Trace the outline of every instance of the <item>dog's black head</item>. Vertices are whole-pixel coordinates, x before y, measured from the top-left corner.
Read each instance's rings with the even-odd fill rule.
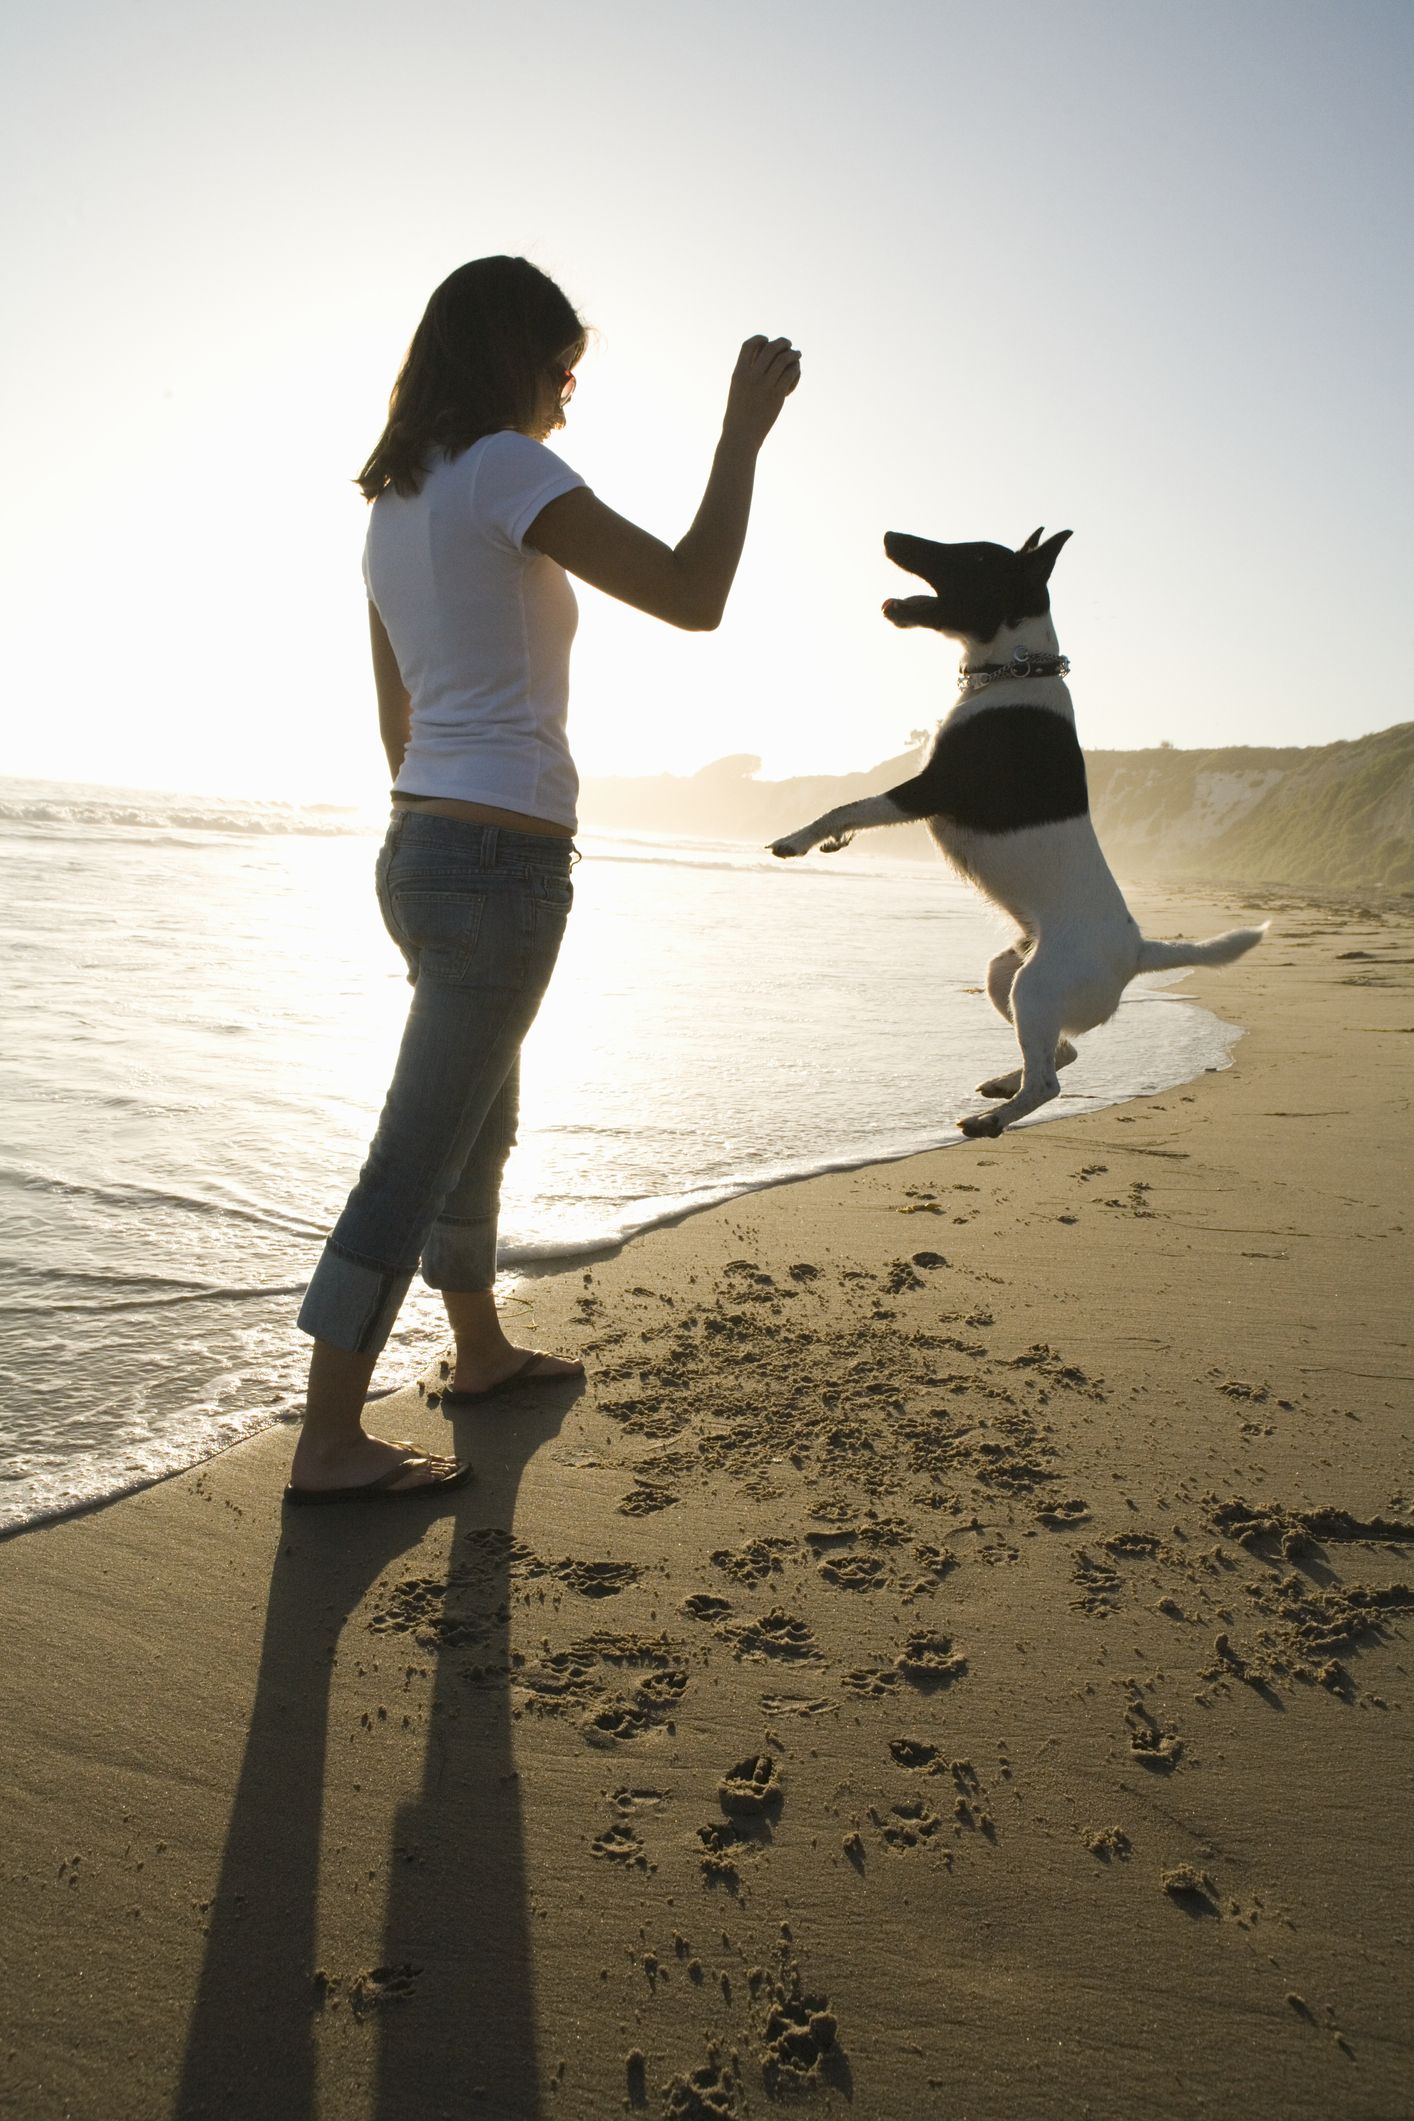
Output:
[[[901,568],[927,581],[934,595],[885,600],[882,610],[890,622],[901,628],[921,626],[980,644],[992,641],[1002,628],[1049,612],[1048,582],[1060,550],[1071,533],[1063,530],[1042,543],[1039,527],[1016,552],[989,542],[946,544],[892,531],[883,538],[886,555]]]

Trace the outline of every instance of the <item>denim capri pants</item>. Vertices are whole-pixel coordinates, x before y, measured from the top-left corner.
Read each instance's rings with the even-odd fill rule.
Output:
[[[570,870],[576,852],[568,839],[395,809],[375,870],[383,921],[407,960],[413,998],[392,1081],[363,1169],[327,1242],[305,1296],[297,1322],[306,1333],[348,1352],[375,1353],[384,1346],[418,1265],[428,1286],[459,1293],[490,1289],[495,1275],[498,1207],[503,1168],[517,1131],[520,1047],[539,1007],[556,961],[573,897]]]

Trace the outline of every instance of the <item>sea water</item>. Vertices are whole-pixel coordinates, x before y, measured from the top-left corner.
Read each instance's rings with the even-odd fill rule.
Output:
[[[382,822],[348,811],[0,781],[0,989],[8,1027],[0,1057],[0,1529],[32,1523],[187,1467],[298,1407],[308,1350],[294,1323],[301,1290],[361,1161],[389,1078],[409,994],[402,960],[380,924],[371,882]],[[586,831],[560,967],[524,1052],[521,1133],[502,1200],[501,1268],[513,1276],[586,1257],[699,1207],[785,1178],[895,1157],[951,1141],[979,1079],[1015,1064],[1012,1035],[979,990],[985,962],[1010,930],[942,865],[880,859],[863,839],[845,854],[784,865],[741,843],[599,836]],[[1196,1006],[1138,982],[1110,1024],[1088,1038],[1044,1119],[1160,1090],[1225,1063],[1236,1031]],[[416,1282],[377,1374],[386,1383],[413,1374],[446,1338],[438,1301]]]

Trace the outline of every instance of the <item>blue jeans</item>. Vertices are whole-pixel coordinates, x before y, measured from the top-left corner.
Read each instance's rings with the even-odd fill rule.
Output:
[[[489,1289],[494,1281],[500,1178],[516,1133],[520,1047],[540,1005],[556,960],[573,896],[569,872],[575,853],[570,840],[396,809],[376,867],[379,902],[386,925],[407,960],[413,998],[391,1086],[365,1164],[319,1260],[298,1316],[302,1330],[346,1352],[375,1353],[385,1344],[416,1269],[431,1287],[460,1293]]]

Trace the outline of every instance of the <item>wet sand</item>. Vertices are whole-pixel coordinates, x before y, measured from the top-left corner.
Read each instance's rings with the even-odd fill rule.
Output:
[[[1248,1028],[1231,1069],[1150,1100],[741,1200],[525,1291],[524,1335],[586,1357],[590,1378],[443,1420],[438,1368],[377,1411],[382,1432],[471,1454],[479,1479],[454,1504],[280,1514],[291,1434],[280,1428],[149,1492],[0,1545],[6,1650],[4,2079],[25,2120],[140,2117],[763,2116],[784,2104],[875,2117],[1395,2116],[1414,2112],[1411,1909],[1414,1350],[1410,1348],[1410,1090],[1414,1069],[1414,924],[1398,912],[1290,904],[1144,907],[1152,932],[1208,933],[1255,909],[1277,921],[1261,951],[1191,991]]]

